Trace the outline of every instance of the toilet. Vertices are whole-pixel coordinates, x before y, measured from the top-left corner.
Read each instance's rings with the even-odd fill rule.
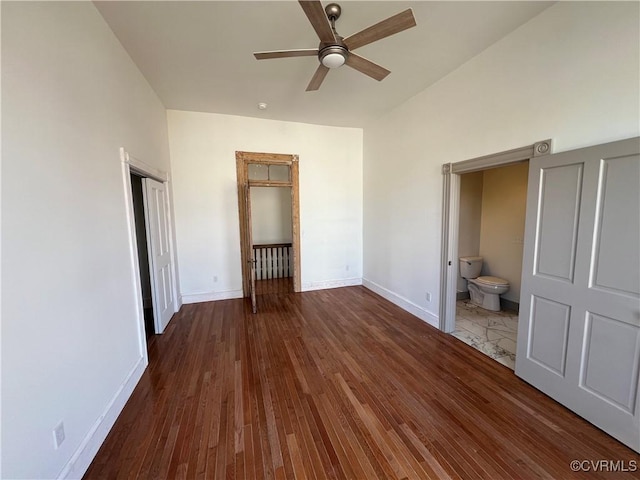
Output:
[[[506,293],[509,289],[509,284],[506,280],[492,276],[479,276],[482,268],[483,261],[483,257],[475,256],[459,257],[460,273],[461,277],[467,280],[472,303],[490,311],[500,311],[500,295]]]

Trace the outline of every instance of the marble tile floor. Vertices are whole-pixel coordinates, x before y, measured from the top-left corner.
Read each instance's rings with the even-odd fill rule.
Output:
[[[515,370],[515,362],[518,316],[517,312],[506,310],[499,312],[491,312],[473,304],[468,299],[456,301],[456,328],[452,335],[511,369]]]

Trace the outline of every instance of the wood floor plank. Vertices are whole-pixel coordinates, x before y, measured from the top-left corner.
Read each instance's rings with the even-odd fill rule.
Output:
[[[519,379],[510,370],[454,338],[435,329],[361,286],[293,294],[268,294],[259,296],[259,314],[253,314],[245,299],[186,305],[175,315],[163,335],[150,338],[149,366],[86,474],[85,479],[137,478],[262,479],[446,479],[499,479],[584,478],[585,473],[570,471],[571,460],[607,460],[640,464],[640,456]],[[637,471],[591,471],[588,478],[640,478]]]

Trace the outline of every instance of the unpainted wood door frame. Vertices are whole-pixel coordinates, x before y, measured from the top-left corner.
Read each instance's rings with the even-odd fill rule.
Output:
[[[299,187],[298,155],[236,151],[237,182],[241,251],[241,257],[243,288],[243,296],[247,298],[250,294],[250,280],[251,270],[249,266],[252,256],[251,236],[249,218],[247,218],[248,207],[245,193],[246,189],[252,186],[271,187],[291,187],[292,241],[294,270],[293,275],[293,286],[294,292],[301,292],[300,241]],[[275,165],[285,165],[290,167],[290,181],[259,180],[248,180],[248,164]]]

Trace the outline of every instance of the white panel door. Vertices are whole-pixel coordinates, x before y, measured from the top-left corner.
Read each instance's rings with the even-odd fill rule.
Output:
[[[516,368],[516,374],[633,449],[640,452],[640,389],[639,384],[640,350],[640,140],[636,138],[532,159],[530,165]]]
[[[143,187],[146,224],[149,247],[150,266],[152,274],[152,289],[155,329],[157,334],[162,333],[166,327],[175,311],[175,299],[173,293],[173,281],[169,238],[170,234],[166,185],[148,178],[143,178]]]

